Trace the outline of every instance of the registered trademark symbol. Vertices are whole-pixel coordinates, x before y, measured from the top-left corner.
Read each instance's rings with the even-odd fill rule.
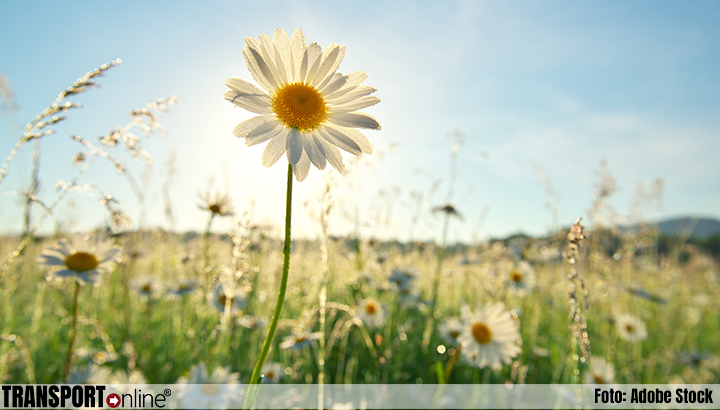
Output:
[[[171,394],[171,390],[169,389],[165,389],[164,391],[164,395],[166,396],[170,396]]]

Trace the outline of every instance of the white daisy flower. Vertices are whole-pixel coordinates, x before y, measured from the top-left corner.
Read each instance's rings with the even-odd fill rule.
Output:
[[[154,277],[146,276],[141,276],[136,278],[131,282],[131,286],[134,291],[140,296],[147,299],[151,299],[161,295],[163,290],[161,284]]]
[[[471,312],[468,306],[463,304],[461,308],[461,316],[464,327],[463,331],[458,340],[463,347],[462,354],[473,365],[482,368],[489,366],[495,369],[501,368],[502,363],[509,364],[512,358],[516,357],[521,351],[519,344],[521,340],[518,328],[502,302],[489,303],[484,307],[478,304],[475,313]]]
[[[51,268],[47,278],[57,280],[68,277],[73,277],[81,285],[89,283],[97,285],[101,273],[111,270],[114,262],[114,257],[120,250],[111,243],[103,241],[98,237],[92,239],[74,240],[69,242],[63,239],[46,248],[38,259],[42,267]]]
[[[336,72],[345,54],[345,47],[333,43],[323,51],[317,43],[307,44],[301,29],[294,30],[291,38],[281,29],[275,29],[273,39],[262,33],[258,40],[246,36],[243,54],[248,70],[263,90],[246,81],[236,78],[227,79],[226,85],[231,89],[224,94],[225,99],[240,107],[260,115],[239,124],[232,133],[237,137],[244,138],[247,146],[255,145],[269,140],[262,158],[263,165],[268,167],[274,164],[285,152],[299,182],[306,178],[311,163],[319,169],[324,169],[327,161],[341,173],[345,170],[338,147],[352,154],[371,153],[373,149],[369,141],[355,128],[382,129],[377,120],[369,115],[355,111],[377,104],[381,100],[369,94],[376,92],[374,88],[361,85],[368,75],[362,71],[344,75]]]
[[[215,287],[213,292],[208,294],[207,296],[209,304],[221,313],[224,313],[226,308],[230,309],[229,314],[235,314],[244,308],[246,295],[242,292],[236,289],[232,291],[229,286],[220,284]]]
[[[601,358],[592,357],[590,361],[590,366],[588,372],[585,373],[584,378],[584,384],[609,384],[614,383],[615,375],[615,370],[613,364]]]
[[[199,285],[199,281],[194,279],[188,280],[183,280],[172,286],[166,290],[166,295],[172,298],[181,298],[185,296],[193,293],[197,291]]]
[[[283,368],[281,364],[273,362],[263,364],[261,373],[262,377],[262,383],[267,384],[278,383],[280,378],[283,373]]]
[[[376,328],[380,327],[384,324],[385,318],[384,308],[378,300],[373,298],[367,298],[357,303],[356,312],[366,326],[372,328]]]
[[[410,268],[395,268],[392,272],[388,279],[390,282],[399,288],[405,287],[415,281],[419,275],[414,269]]]
[[[246,315],[238,318],[237,321],[238,324],[246,328],[251,330],[264,328],[267,323],[267,319],[260,317]]]
[[[232,403],[233,399],[238,393],[239,378],[237,373],[231,373],[229,366],[225,367],[216,367],[210,375],[204,362],[197,365],[192,366],[187,376],[179,378],[175,384],[180,384],[189,385],[186,390],[182,390],[181,403],[183,408],[235,408],[229,407]]]
[[[321,332],[316,332],[310,333],[310,331],[306,329],[299,332],[294,333],[291,335],[284,338],[282,343],[278,346],[282,349],[300,349],[311,344],[313,340],[318,340],[321,336]]]
[[[528,262],[522,261],[515,264],[515,266],[509,271],[507,279],[508,284],[511,291],[520,295],[525,295],[536,286],[536,273],[532,266]]]
[[[438,326],[438,330],[440,334],[443,338],[448,344],[456,346],[460,344],[458,340],[464,329],[463,323],[459,319],[455,318],[448,318]]]
[[[648,335],[646,327],[644,323],[638,317],[631,314],[618,314],[615,319],[617,330],[621,338],[629,342],[639,342],[645,340]]]
[[[402,286],[397,287],[399,302],[406,307],[416,305],[420,299],[420,293],[418,288],[413,282],[408,282]]]

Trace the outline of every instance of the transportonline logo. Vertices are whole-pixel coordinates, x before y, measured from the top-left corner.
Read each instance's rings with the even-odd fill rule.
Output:
[[[107,386],[99,385],[2,385],[3,399],[3,408],[100,408],[106,405],[111,408],[166,408],[166,398],[171,395],[171,389],[166,389],[160,394],[143,393],[140,389],[134,389],[132,394],[123,394],[113,393],[105,394]]]

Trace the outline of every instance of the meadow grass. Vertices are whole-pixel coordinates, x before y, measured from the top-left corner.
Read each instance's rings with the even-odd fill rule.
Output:
[[[237,324],[240,317],[251,315],[269,318],[274,305],[282,263],[281,242],[248,230],[235,233],[240,240],[212,235],[207,269],[203,258],[204,238],[157,232],[129,232],[114,239],[125,248],[121,261],[96,287],[81,286],[74,366],[90,361],[112,370],[140,370],[150,383],[173,383],[196,363],[206,363],[208,367],[227,366],[247,382],[265,336],[264,329],[249,329]],[[709,383],[717,380],[720,334],[713,295],[718,291],[716,262],[697,251],[684,264],[673,263],[649,250],[640,255],[626,254],[616,261],[616,249],[606,249],[591,235],[576,268],[588,288],[587,330],[593,356],[605,358],[616,365],[616,382],[633,383]],[[428,243],[420,247],[364,241],[359,255],[348,240],[335,239],[328,242],[328,262],[324,373],[326,383],[438,383],[437,362],[445,370],[456,349],[434,331],[427,349],[422,346],[439,249]],[[474,368],[459,358],[448,375],[448,383],[557,383],[571,383],[575,367],[584,372],[588,367],[573,358],[568,313],[568,262],[555,258],[546,262],[532,256],[539,248],[557,249],[565,239],[529,240],[522,249],[537,273],[537,287],[523,296],[510,290],[504,270],[511,261],[510,248],[499,242],[462,249],[449,248],[444,258],[436,314],[439,321],[458,314],[461,303],[501,301],[515,313],[522,338],[522,354],[500,370]],[[73,281],[50,282],[34,260],[51,238],[40,239],[27,246],[3,284],[1,326],[3,330],[2,382],[23,383],[33,373],[40,384],[61,381],[69,334]],[[298,329],[318,330],[318,306],[322,280],[320,243],[297,240],[293,245],[292,268],[284,310],[268,361],[280,363],[285,370],[282,383],[317,383],[320,369],[318,343],[299,349],[280,349],[282,339]],[[129,286],[133,277],[147,274],[170,286],[181,279],[199,279],[204,286],[184,298],[142,297]],[[232,316],[219,312],[206,299],[219,280],[231,280],[247,294],[243,310]],[[394,268],[412,265],[420,274],[421,299],[415,304],[402,304],[387,279]],[[365,297],[376,297],[385,305],[386,319],[381,328],[367,330],[352,314],[352,308]],[[647,325],[648,339],[634,344],[620,338],[613,318],[624,311],[636,315]],[[246,242],[235,271],[228,270],[238,243]],[[0,251],[9,254],[17,238],[3,238]],[[358,271],[357,256],[364,257],[365,272]],[[625,236],[626,248],[637,242],[637,237]],[[463,263],[469,254],[478,263]]]

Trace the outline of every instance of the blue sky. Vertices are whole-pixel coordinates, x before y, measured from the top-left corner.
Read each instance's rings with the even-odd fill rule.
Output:
[[[167,227],[161,193],[168,156],[174,151],[178,172],[169,188],[179,230],[203,229],[207,216],[196,207],[198,193],[209,187],[230,193],[238,212],[253,209],[253,221],[281,226],[284,213],[285,159],[267,170],[261,164],[262,147],[248,147],[231,135],[235,125],[253,115],[223,100],[226,78],[237,77],[252,81],[242,59],[243,38],[284,28],[288,33],[300,26],[308,39],[324,46],[336,42],[348,48],[340,72],[366,71],[382,102],[366,111],[380,120],[384,130],[365,132],[378,153],[366,158],[346,176],[313,168],[305,181],[295,185],[294,232],[300,236],[315,236],[319,229],[304,204],[317,198],[326,177],[335,180],[332,233],[348,233],[358,220],[362,236],[409,238],[413,216],[421,210],[414,237],[436,237],[440,223],[428,208],[446,202],[452,141],[446,135],[459,129],[468,139],[458,155],[458,170],[452,201],[466,219],[451,226],[451,238],[469,241],[475,236],[500,236],[520,231],[542,235],[553,223],[534,164],[541,165],[557,193],[560,223],[567,224],[591,208],[601,160],[605,159],[619,189],[611,201],[621,220],[630,210],[638,183],[648,187],[656,177],[664,180],[663,207],[644,209],[647,220],[699,214],[720,218],[720,160],[720,103],[719,4],[715,2],[615,1],[595,2],[421,2],[286,2],[188,1],[55,3],[27,1],[0,4],[0,72],[9,79],[18,110],[0,113],[0,157],[9,154],[23,127],[74,80],[98,65],[121,57],[124,62],[99,79],[100,87],[70,100],[84,105],[56,127],[57,134],[42,140],[41,198],[51,203],[56,181],[70,179],[76,170],[70,159],[81,148],[67,137],[73,133],[95,142],[99,136],[128,121],[127,112],[161,96],[176,95],[180,101],[160,118],[168,133],[144,141],[156,164],[150,169],[115,151],[144,188],[147,204],[146,225]],[[0,193],[0,232],[18,231],[21,213],[18,197],[6,194],[28,184],[32,147],[28,144],[11,166]],[[79,183],[93,183],[113,194],[137,224],[139,217],[138,204],[126,180],[116,174],[110,164],[98,161]],[[94,200],[76,195],[57,209],[56,217],[79,230],[99,225],[107,216]],[[426,202],[419,207],[411,192],[422,193]],[[215,223],[218,231],[232,226],[230,220]],[[441,180],[432,197],[431,186]],[[44,231],[54,228],[50,219]]]

